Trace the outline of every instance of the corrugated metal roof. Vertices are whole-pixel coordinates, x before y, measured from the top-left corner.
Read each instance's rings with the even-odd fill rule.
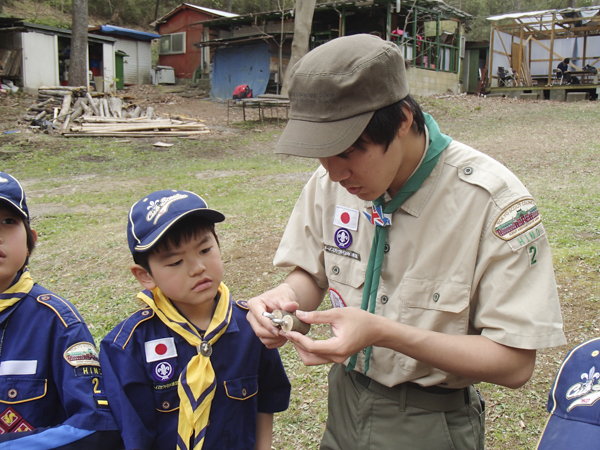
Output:
[[[232,18],[238,16],[237,14],[210,8],[200,6],[187,3],[182,3],[182,4],[173,9],[161,17],[150,24],[152,26],[156,26],[161,23],[165,21],[172,15],[182,8],[187,7],[213,15],[222,18]]]
[[[487,20],[494,21],[509,19],[520,19],[521,22],[529,23],[534,22],[539,22],[541,17],[541,19],[550,21],[554,12],[558,21],[564,18],[573,18],[572,14],[575,13],[579,14],[577,17],[587,18],[592,17],[598,14],[600,10],[600,6],[596,6],[594,7],[570,8],[551,10],[547,10],[524,12],[505,14],[488,17]]]

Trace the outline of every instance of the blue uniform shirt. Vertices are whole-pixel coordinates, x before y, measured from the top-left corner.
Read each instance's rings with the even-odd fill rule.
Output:
[[[30,292],[14,305],[0,313],[0,449],[37,449],[66,448],[107,449],[114,448],[113,437],[118,438],[116,424],[110,412],[103,388],[102,375],[93,339],[82,317],[72,304],[35,283]]]
[[[149,307],[138,311],[111,331],[102,342],[100,356],[105,378],[108,398],[127,449],[157,450],[174,449],[176,445],[179,401],[177,386],[180,374],[191,358],[197,354],[198,350],[165,325]],[[216,376],[217,387],[210,411],[209,422],[204,443],[203,450],[219,449],[254,450],[257,413],[273,413],[285,410],[289,404],[290,386],[277,349],[267,349],[256,336],[246,319],[246,311],[239,305],[234,305],[231,321],[226,331],[212,347],[213,351],[210,357]]]

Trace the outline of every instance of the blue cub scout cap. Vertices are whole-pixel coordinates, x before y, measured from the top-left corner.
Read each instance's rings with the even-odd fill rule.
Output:
[[[600,434],[600,338],[595,338],[581,344],[570,351],[563,362],[556,376],[553,387],[550,392],[547,408],[550,414],[537,447],[540,450],[566,450],[599,448]]]
[[[12,176],[4,172],[0,172],[0,200],[8,203],[19,211],[28,223],[30,220],[29,213],[26,201],[25,193],[20,183]]]
[[[221,222],[226,219],[223,214],[215,210],[209,209],[205,201],[198,195],[192,192],[176,190],[162,190],[154,192],[135,203],[130,209],[127,232],[128,243],[131,253],[148,251],[174,223],[191,213],[213,223]]]

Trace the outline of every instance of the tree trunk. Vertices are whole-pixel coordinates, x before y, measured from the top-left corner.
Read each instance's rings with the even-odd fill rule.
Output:
[[[72,7],[72,28],[71,47],[69,71],[69,86],[88,86],[87,52],[88,44],[88,0],[73,0]]]
[[[233,11],[232,10],[232,0],[227,0],[226,3],[226,10],[229,12]]]
[[[576,0],[568,0],[568,7],[571,8],[575,8],[577,7],[576,2]]]
[[[0,0],[0,13],[3,13],[4,0]]]

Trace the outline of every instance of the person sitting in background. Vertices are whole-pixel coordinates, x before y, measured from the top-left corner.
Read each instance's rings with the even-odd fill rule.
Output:
[[[570,84],[571,82],[571,73],[570,75],[568,71],[569,69],[570,58],[566,58],[561,62],[559,63],[557,67],[558,71],[559,71],[558,76],[562,76],[563,80],[566,84]]]

